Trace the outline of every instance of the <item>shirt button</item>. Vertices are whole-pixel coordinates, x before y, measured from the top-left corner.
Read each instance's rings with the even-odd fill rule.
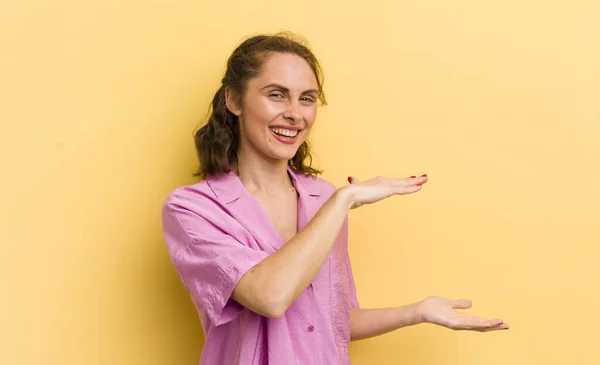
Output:
[[[312,333],[314,331],[314,327],[315,326],[311,325],[307,328],[309,330],[307,331]]]

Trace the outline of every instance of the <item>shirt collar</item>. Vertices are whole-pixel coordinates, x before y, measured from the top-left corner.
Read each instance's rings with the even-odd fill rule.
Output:
[[[206,178],[207,183],[218,199],[228,204],[238,200],[244,190],[244,186],[238,176],[232,171],[216,175],[211,175]],[[316,197],[320,196],[322,192],[322,188],[321,184],[318,184],[316,178],[301,173],[295,172],[288,164],[287,169],[294,185],[300,196],[307,195]]]

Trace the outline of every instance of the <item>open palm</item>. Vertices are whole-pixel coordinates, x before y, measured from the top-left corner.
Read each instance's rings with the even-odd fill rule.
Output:
[[[418,314],[422,321],[446,327],[455,330],[469,330],[485,332],[499,330],[505,330],[510,327],[500,319],[489,320],[482,318],[470,316],[462,312],[457,311],[456,309],[466,309],[471,308],[472,304],[470,300],[465,299],[457,300],[450,300],[442,297],[435,296],[427,298],[420,303],[418,309]]]

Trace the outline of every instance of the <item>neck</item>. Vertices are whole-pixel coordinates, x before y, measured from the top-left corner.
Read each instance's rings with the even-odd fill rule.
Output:
[[[293,187],[287,172],[287,166],[288,162],[283,160],[268,160],[247,154],[238,153],[238,163],[236,169],[237,174],[243,184],[250,193],[263,193],[271,195]]]

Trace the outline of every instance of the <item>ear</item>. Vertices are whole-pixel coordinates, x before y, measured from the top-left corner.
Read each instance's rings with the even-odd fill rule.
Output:
[[[241,110],[238,96],[234,91],[227,87],[225,89],[225,93],[226,105],[228,110],[235,115],[239,117],[241,114]]]

